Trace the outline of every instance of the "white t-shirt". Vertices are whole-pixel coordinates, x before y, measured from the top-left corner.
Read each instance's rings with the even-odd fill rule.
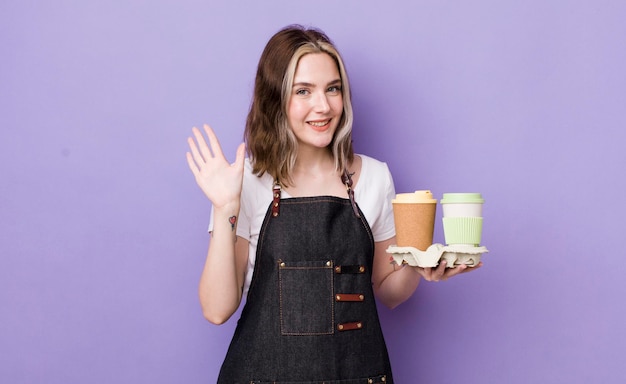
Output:
[[[363,155],[359,155],[362,160],[362,167],[357,183],[353,187],[357,204],[363,213],[372,231],[375,242],[387,240],[395,235],[395,228],[391,201],[395,196],[395,190],[391,174],[386,164],[370,157]],[[245,162],[242,196],[236,234],[249,242],[249,254],[243,295],[246,296],[252,277],[256,256],[257,243],[262,224],[272,199],[273,178],[267,173],[260,177],[253,174],[250,162],[247,158]],[[281,198],[291,198],[283,189]],[[212,211],[209,231],[213,226],[213,213]]]

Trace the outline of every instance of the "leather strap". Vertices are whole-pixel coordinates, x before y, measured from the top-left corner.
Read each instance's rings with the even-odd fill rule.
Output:
[[[354,195],[354,191],[352,188],[353,182],[351,178],[352,174],[348,173],[346,169],[343,174],[342,177],[342,182],[346,185],[348,196],[352,206],[354,212],[357,218],[360,218],[361,216],[355,201]]]
[[[272,212],[272,217],[276,217],[279,216],[279,204],[281,196],[281,189],[280,184],[276,182],[274,185],[273,190]]]
[[[360,302],[364,301],[364,295],[362,294],[354,294],[338,293],[336,294],[335,295],[335,300],[338,302]]]
[[[362,322],[351,322],[347,323],[341,323],[337,325],[337,327],[338,331],[342,331],[357,330],[362,329],[363,325]]]

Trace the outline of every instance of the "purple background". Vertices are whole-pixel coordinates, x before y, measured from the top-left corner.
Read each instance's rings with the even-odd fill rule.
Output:
[[[405,1],[257,1],[221,3],[202,1],[1,1],[0,12],[0,381],[4,383],[213,383],[235,326],[234,319],[220,327],[208,324],[201,315],[196,288],[206,251],[209,204],[197,187],[183,157],[191,127],[207,122],[215,127],[231,160],[241,138],[258,57],[267,39],[282,26],[295,22],[319,26],[333,38],[345,57],[353,85],[356,150],[388,162],[399,192],[430,188],[439,199],[444,192],[481,192],[486,199],[483,243],[489,248],[482,270],[442,283],[423,283],[411,299],[396,310],[380,309],[398,383],[618,383],[625,377],[626,322],[623,241],[625,204],[626,4],[622,1]],[[439,220],[434,240],[443,242]]]

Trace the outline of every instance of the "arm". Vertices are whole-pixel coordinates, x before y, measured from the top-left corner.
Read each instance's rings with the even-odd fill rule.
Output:
[[[395,236],[387,240],[375,243],[375,251],[372,275],[372,281],[375,294],[379,300],[389,308],[394,308],[409,298],[415,291],[420,281],[421,276],[415,268],[407,268],[391,263],[390,256],[386,251],[389,246],[396,243]]]
[[[186,154],[189,167],[194,175],[198,185],[213,204],[214,214],[214,225],[204,268],[200,279],[199,290],[199,297],[204,316],[213,323],[222,324],[236,311],[240,303],[248,252],[248,242],[242,239],[237,240],[235,229],[239,213],[243,176],[244,154],[245,149],[243,144],[239,146],[235,163],[231,165],[226,161],[214,132],[207,124],[204,128],[209,140],[210,148],[200,131],[194,127],[193,132],[196,142],[191,138],[187,139],[191,151]]]
[[[248,254],[248,241],[231,233],[217,234],[214,226],[213,234],[210,242],[205,264],[201,276],[199,286],[199,298],[204,317],[213,324],[222,324],[228,320],[237,309],[241,301]]]

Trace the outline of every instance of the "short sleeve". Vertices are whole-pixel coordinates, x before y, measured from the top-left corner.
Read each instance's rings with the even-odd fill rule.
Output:
[[[395,228],[392,205],[391,201],[395,198],[395,188],[392,176],[386,164],[384,164],[384,173],[381,177],[383,188],[381,192],[382,196],[380,203],[381,204],[380,215],[375,230],[373,227],[372,231],[375,241],[383,241],[395,236]]]
[[[249,199],[245,199],[245,188],[242,194],[240,205],[240,209],[238,221],[236,231],[236,235],[248,241],[250,240],[251,232],[251,217],[249,203]],[[245,178],[244,181],[245,184]]]
[[[359,155],[362,159],[362,168],[361,175],[355,189],[355,198],[365,216],[372,231],[373,237],[376,242],[387,240],[395,236],[395,228],[391,201],[395,196],[395,189],[392,176],[386,163],[374,159],[363,155]]]

